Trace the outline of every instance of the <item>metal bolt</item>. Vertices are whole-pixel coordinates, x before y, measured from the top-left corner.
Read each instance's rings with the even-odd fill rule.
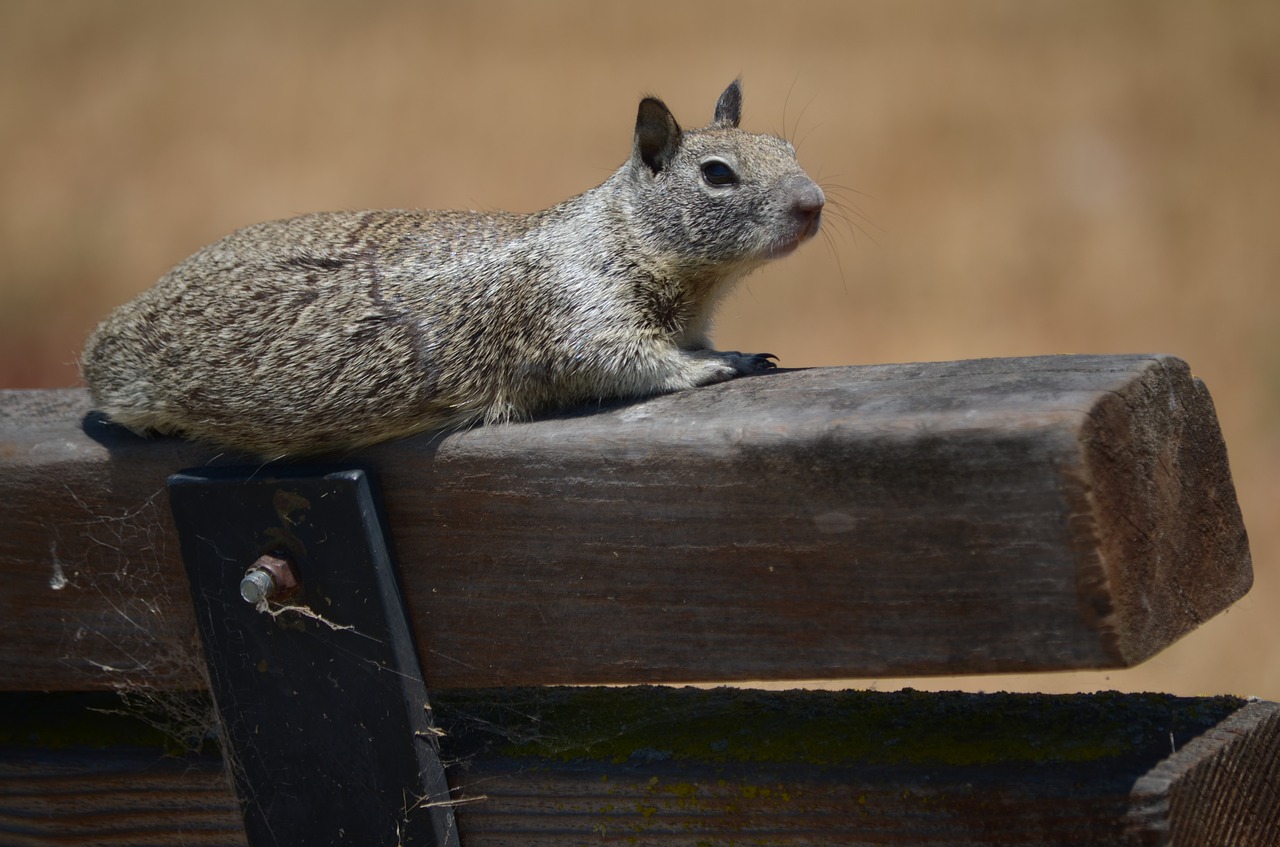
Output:
[[[262,600],[271,596],[276,590],[275,582],[268,571],[258,568],[251,568],[245,575],[240,583],[240,595],[245,602],[255,605]]]
[[[279,555],[268,554],[259,557],[246,572],[240,583],[240,595],[246,603],[256,605],[269,597],[284,597],[298,587],[299,582],[295,566],[290,560]]]

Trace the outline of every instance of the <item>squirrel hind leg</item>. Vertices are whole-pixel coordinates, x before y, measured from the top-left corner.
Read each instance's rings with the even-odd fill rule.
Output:
[[[188,431],[184,425],[171,417],[153,410],[120,405],[109,402],[102,402],[93,404],[103,419],[142,438],[150,438],[158,436],[183,436]]]

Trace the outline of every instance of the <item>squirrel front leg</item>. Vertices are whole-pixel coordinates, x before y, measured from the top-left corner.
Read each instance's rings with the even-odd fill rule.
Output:
[[[680,352],[686,360],[693,359],[692,369],[704,377],[701,381],[694,382],[693,385],[705,385],[775,368],[777,356],[771,353],[742,353],[738,351],[719,351],[714,348],[710,339],[702,332],[690,343],[680,344]]]
[[[727,381],[743,375],[765,371],[776,367],[773,353],[746,354],[735,351],[719,351],[708,348],[684,349],[667,338],[652,337],[638,339],[635,333],[610,333],[594,336],[586,347],[594,353],[588,356],[563,355],[557,358],[559,362],[575,362],[570,379],[580,387],[573,393],[583,397],[642,397]]]

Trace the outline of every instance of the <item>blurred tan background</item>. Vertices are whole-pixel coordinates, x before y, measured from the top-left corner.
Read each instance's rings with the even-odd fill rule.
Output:
[[[1274,518],[1280,475],[1280,3],[1103,2],[647,3],[192,3],[5,0],[0,18],[0,388],[76,385],[77,351],[96,321],[201,245],[247,223],[323,209],[405,206],[536,209],[600,183],[628,154],[637,98],[656,92],[688,127],[708,123],[717,93],[739,73],[745,81],[745,128],[787,135],[833,202],[824,237],[755,276],[725,304],[715,339],[722,348],[774,350],[786,367],[1076,352],[1169,352],[1185,357],[1214,393],[1253,547],[1257,584],[1248,598],[1139,669],[1109,673],[910,681],[919,687],[1061,691],[1107,688],[1280,697],[1280,534]]]

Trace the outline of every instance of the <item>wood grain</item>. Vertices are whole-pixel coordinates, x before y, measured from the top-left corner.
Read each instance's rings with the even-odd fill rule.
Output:
[[[442,742],[465,847],[514,847],[613,843],[659,847],[714,845],[1130,845],[1268,847],[1280,839],[1274,763],[1280,759],[1280,705],[1223,698],[1180,698],[1164,695],[1012,695],[663,689],[641,688],[440,691],[434,698],[440,723],[450,732]],[[218,758],[165,759],[154,749],[23,748],[0,742],[0,841],[20,847],[62,844],[244,845],[236,808]]]
[[[37,750],[11,748],[0,751],[0,840],[11,847],[34,845],[76,845],[80,847],[107,847],[111,845],[154,845],[168,847],[243,847],[247,844],[238,805],[223,772],[221,760],[211,757],[189,761],[164,756],[161,750],[140,748]]]
[[[1259,845],[1280,843],[1280,708],[1274,702],[1254,701],[1159,764],[1134,785],[1130,828],[1152,834],[1147,843],[1194,847],[1198,845]]]
[[[785,371],[554,419],[395,442],[347,458],[380,482],[427,679],[440,687],[699,680],[804,679],[1120,667],[1139,663],[1244,595],[1252,580],[1248,544],[1212,402],[1181,360],[1164,356],[1063,356]],[[237,461],[181,440],[141,440],[95,419],[82,390],[0,393],[0,689],[83,689],[144,684],[165,687],[202,686],[191,614],[164,492],[165,476],[182,468]]]

